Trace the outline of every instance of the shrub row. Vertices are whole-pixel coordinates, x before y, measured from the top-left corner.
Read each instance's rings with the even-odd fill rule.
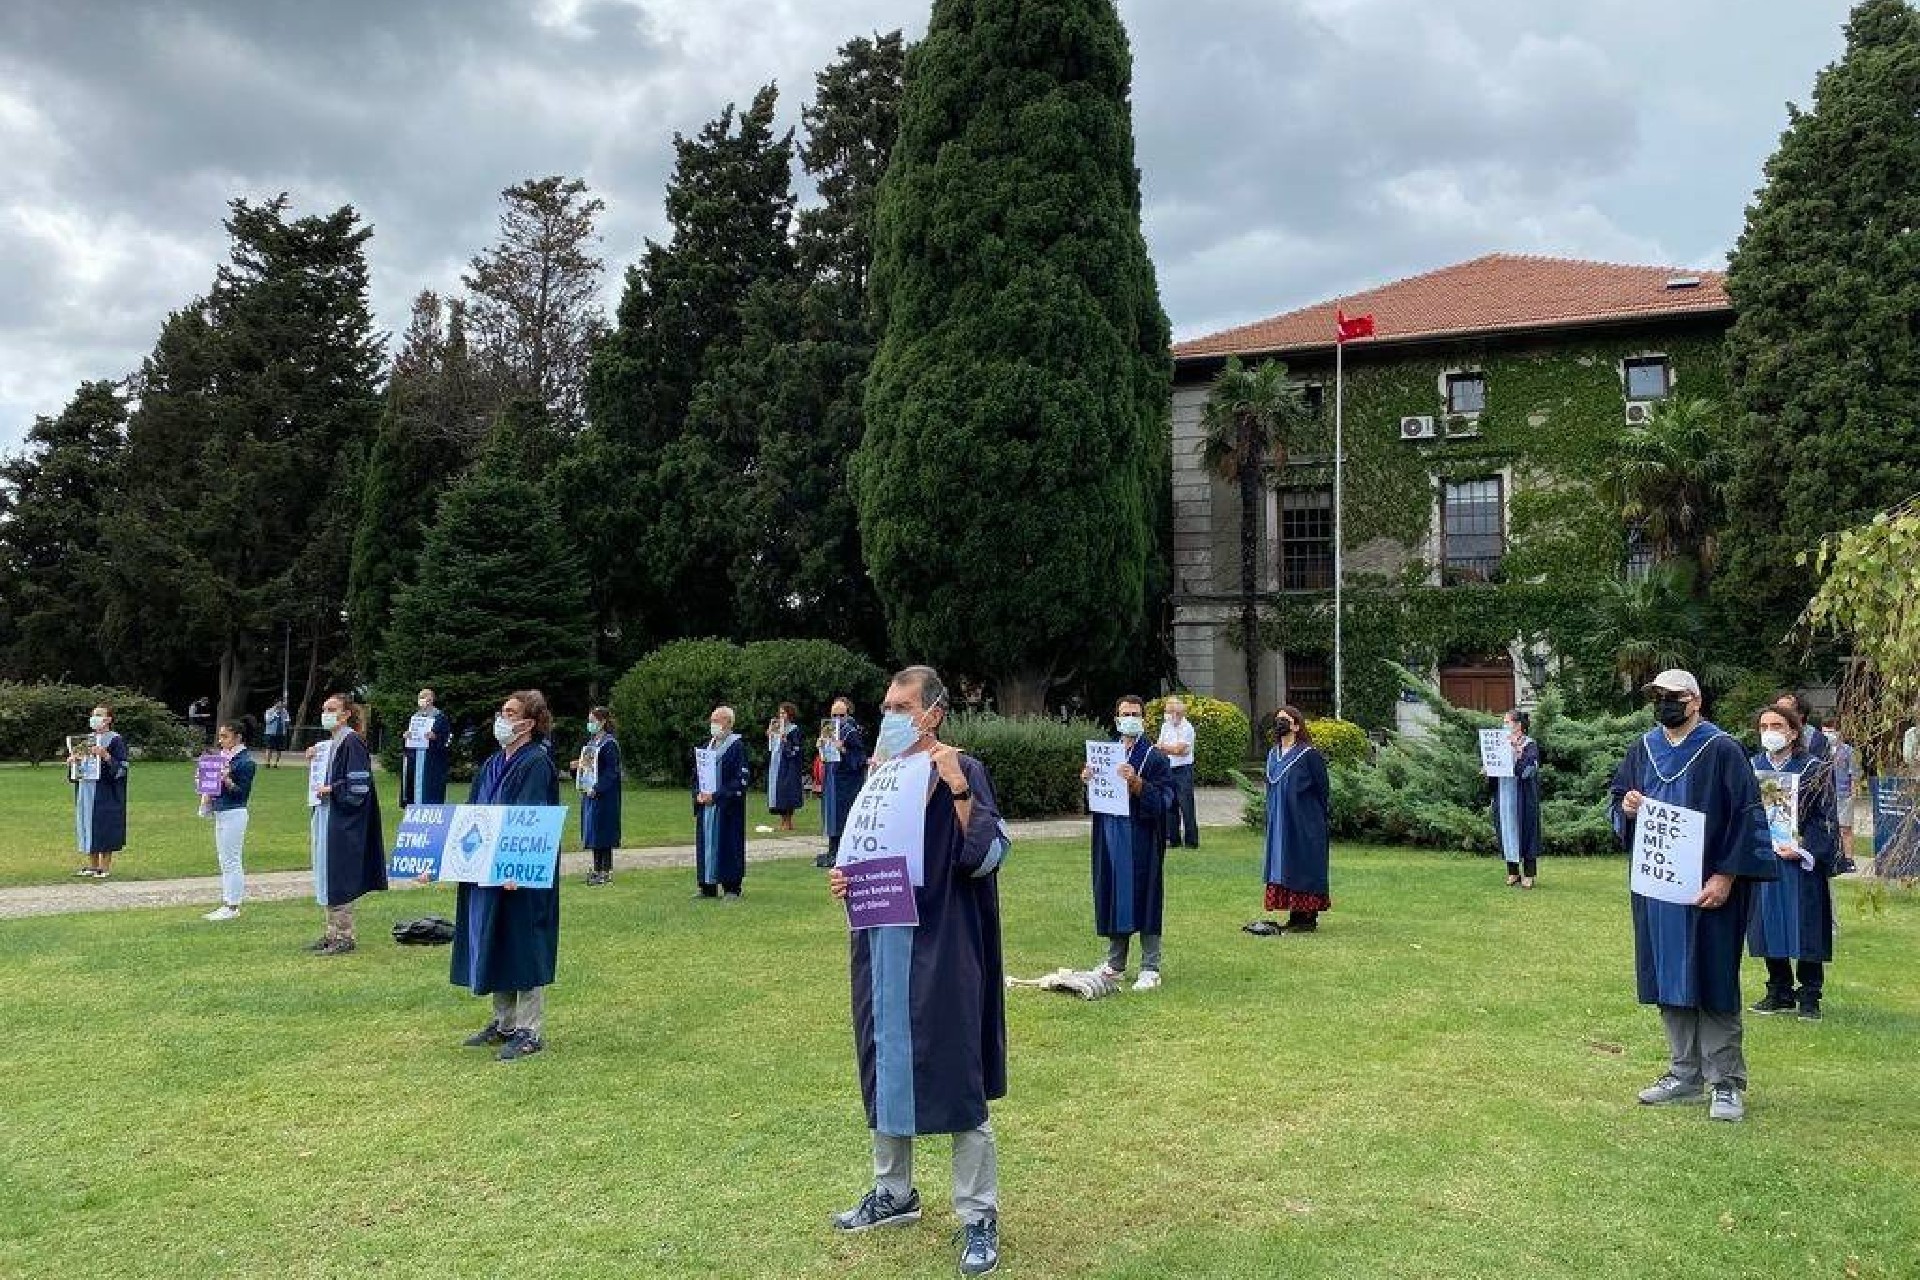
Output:
[[[138,757],[148,759],[185,759],[192,750],[187,728],[160,702],[125,689],[104,686],[0,681],[0,759],[53,764],[64,760],[66,736],[86,733],[89,714],[95,706],[105,704],[114,708],[115,727]]]

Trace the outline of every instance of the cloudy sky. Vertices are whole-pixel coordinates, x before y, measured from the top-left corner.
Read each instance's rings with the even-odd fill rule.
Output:
[[[661,197],[674,130],[690,131],[767,80],[777,81],[790,120],[841,41],[870,31],[923,30],[930,0],[5,0],[0,26],[0,449],[15,444],[35,414],[56,412],[80,380],[133,371],[168,311],[205,289],[225,248],[219,222],[228,198],[288,192],[302,213],[353,203],[376,229],[370,250],[379,319],[397,331],[417,289],[454,289],[464,262],[492,238],[500,188],[548,172],[582,175],[609,204],[603,224],[611,290],[645,236],[663,236]],[[1150,241],[1176,336],[1190,336],[1497,249],[1693,267],[1721,265],[1792,102],[1808,104],[1816,71],[1839,55],[1846,0],[1581,0],[1120,0],[1135,48],[1136,127]]]

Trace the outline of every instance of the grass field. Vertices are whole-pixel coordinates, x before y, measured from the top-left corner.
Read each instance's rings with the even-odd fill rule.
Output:
[[[133,767],[129,796],[129,845],[112,864],[116,879],[159,879],[217,873],[210,824],[197,818],[191,764],[138,762]],[[0,768],[0,809],[12,818],[9,838],[0,842],[0,886],[55,882],[70,874],[80,861],[74,851],[73,790],[61,768]],[[259,769],[252,799],[245,860],[248,871],[292,870],[310,864],[304,765],[295,760],[283,769]],[[628,788],[623,798],[623,831],[626,847],[692,844],[691,797],[679,788]],[[385,832],[390,838],[400,812],[398,778],[382,773],[379,784]],[[795,818],[801,834],[820,834],[820,807],[815,796]],[[749,840],[755,825],[773,825],[777,821],[765,812],[764,792],[748,796]],[[578,795],[563,781],[562,800],[575,810],[567,831],[568,848],[578,848]],[[465,800],[468,785],[458,782],[449,787],[449,801]]]
[[[1318,936],[1256,940],[1238,931],[1258,900],[1252,836],[1224,831],[1170,865],[1166,987],[1089,1004],[1032,990],[1009,992],[1012,1094],[994,1108],[1002,1155],[1004,1273],[1024,1277],[1909,1277],[1920,1275],[1920,904],[1906,896],[1875,917],[1854,913],[1855,885],[1840,885],[1843,928],[1823,1024],[1751,1018],[1749,1121],[1714,1125],[1700,1108],[1650,1110],[1631,1099],[1663,1066],[1657,1017],[1632,1003],[1629,929],[1619,861],[1548,862],[1538,891],[1508,891],[1491,861],[1398,851],[1336,850],[1335,907]],[[912,1230],[836,1239],[824,1222],[866,1186],[866,1143],[849,1049],[844,929],[811,868],[785,862],[753,867],[742,904],[693,903],[678,872],[628,873],[610,890],[566,886],[560,979],[549,1000],[549,1053],[507,1065],[458,1045],[484,1018],[482,1003],[446,984],[447,951],[395,948],[382,936],[394,918],[452,904],[448,890],[365,902],[361,951],[329,961],[299,953],[318,925],[310,904],[254,906],[234,925],[206,925],[188,908],[0,921],[11,1033],[0,1044],[0,1276],[664,1276],[887,1277],[952,1275],[945,1140],[927,1140],[918,1174],[929,1218]],[[1083,843],[1052,841],[1019,846],[1002,877],[1008,967],[1021,976],[1093,961]]]

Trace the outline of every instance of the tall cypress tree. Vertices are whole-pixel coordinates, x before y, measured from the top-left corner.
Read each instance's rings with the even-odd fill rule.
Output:
[[[1844,56],[1816,79],[1812,111],[1793,111],[1730,263],[1728,286],[1738,314],[1728,344],[1733,383],[1743,419],[1717,593],[1769,640],[1780,637],[1811,596],[1815,581],[1795,559],[1828,532],[1854,524],[1920,491],[1920,260],[1920,14],[1902,0],[1865,0],[1851,13]]]
[[[927,35],[910,56],[898,142],[878,200],[872,290],[881,341],[865,389],[866,437],[855,466],[862,541],[897,651],[990,678],[1004,710],[1038,711],[1050,686],[1080,669],[1114,662],[1138,636],[1156,544],[1170,371],[1167,326],[1142,234],[1129,102],[1130,50],[1112,0],[936,0]]]

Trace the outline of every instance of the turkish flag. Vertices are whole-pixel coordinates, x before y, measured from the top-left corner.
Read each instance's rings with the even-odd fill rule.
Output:
[[[1336,309],[1336,343],[1343,343],[1359,338],[1374,336],[1375,330],[1374,318],[1371,313],[1350,318],[1346,317],[1342,309]]]

